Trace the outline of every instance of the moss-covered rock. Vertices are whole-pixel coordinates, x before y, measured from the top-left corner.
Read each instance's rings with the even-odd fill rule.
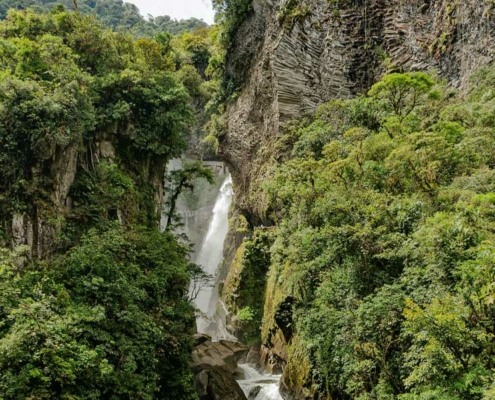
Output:
[[[270,263],[270,248],[273,241],[272,229],[256,229],[251,239],[245,239],[238,248],[223,287],[222,297],[232,316],[231,323],[234,327],[236,336],[242,341],[248,344],[257,344],[261,343],[260,328],[263,316],[263,302],[259,300],[265,297],[266,277]]]

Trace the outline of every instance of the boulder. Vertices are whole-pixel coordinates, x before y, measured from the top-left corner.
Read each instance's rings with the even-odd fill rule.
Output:
[[[195,340],[196,344],[192,354],[191,365],[191,369],[195,375],[195,388],[198,394],[199,400],[247,400],[234,375],[239,361],[245,360],[250,348],[239,343],[226,341],[214,342],[207,335],[196,335]]]
[[[237,363],[245,363],[246,361],[247,356],[250,350],[249,347],[246,346],[238,342],[234,342],[223,340],[222,339],[219,343],[223,346],[228,348],[234,355],[236,362]],[[237,364],[236,366],[237,369]]]
[[[206,400],[209,398],[208,393],[209,372],[205,370],[204,370],[195,375],[194,386],[195,384],[195,389],[198,395],[200,400]]]
[[[204,399],[213,400],[247,400],[245,395],[241,388],[228,368],[215,366],[209,371],[209,378],[207,390],[209,397]]]
[[[211,337],[208,335],[200,333],[199,333],[194,336],[194,343],[195,347],[200,345],[208,341],[211,341]]]
[[[248,400],[255,400],[258,395],[260,392],[262,388],[261,386],[256,386],[250,390],[248,397]]]
[[[251,347],[246,357],[246,363],[251,365],[255,367],[256,368],[260,366],[261,354],[260,349],[260,345]]]

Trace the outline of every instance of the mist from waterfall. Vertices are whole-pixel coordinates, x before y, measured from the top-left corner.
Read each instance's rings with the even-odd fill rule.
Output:
[[[196,258],[196,263],[202,267],[205,272],[215,277],[218,268],[223,259],[223,254],[224,242],[228,232],[228,217],[229,211],[232,201],[232,179],[230,173],[222,185],[213,210],[213,216],[204,241],[200,250]],[[212,324],[211,320],[215,312],[216,302],[217,297],[214,292],[216,285],[212,287],[203,288],[199,293],[194,302],[197,308],[202,314],[197,321],[199,333],[207,333],[213,337],[220,336],[219,339],[226,339],[228,335],[221,321],[216,321]],[[213,332],[211,326],[215,327]],[[224,332],[219,332],[219,330],[224,330]]]

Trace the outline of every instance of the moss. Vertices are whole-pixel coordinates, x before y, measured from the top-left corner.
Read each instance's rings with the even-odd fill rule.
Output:
[[[237,250],[235,257],[231,265],[228,277],[225,281],[223,288],[223,298],[227,306],[231,309],[235,308],[235,303],[236,293],[238,289],[240,282],[240,276],[243,266],[243,260],[246,244],[244,241]]]
[[[249,224],[247,220],[243,215],[239,215],[238,218],[238,222],[236,228],[236,232],[239,233],[248,233],[250,228],[249,229]]]
[[[433,41],[429,46],[429,50],[430,54],[438,57],[442,54],[444,54],[452,43],[454,37],[453,33],[455,29],[455,25],[457,24],[456,13],[458,9],[459,5],[459,1],[444,1],[443,5],[440,9],[442,13],[440,17],[443,21],[443,25],[440,30],[439,34]]]
[[[264,298],[266,285],[266,276],[270,262],[270,248],[273,241],[271,231],[267,229],[259,229],[254,232],[253,238],[249,240],[245,240],[238,249],[227,278],[223,288],[223,298],[232,315],[236,315],[233,321],[238,336],[240,340],[248,344],[256,344],[261,342],[260,331],[263,315],[263,303],[259,300]],[[239,318],[237,317],[246,314],[247,309],[251,318]]]
[[[284,381],[290,387],[299,392],[306,398],[314,398],[316,390],[310,382],[312,381],[311,376],[312,372],[309,359],[304,344],[296,334],[292,339],[291,344],[287,345],[287,356],[288,356],[286,368],[284,372]]]
[[[278,305],[280,304],[285,296],[284,291],[279,284],[281,273],[280,267],[276,264],[272,264],[268,273],[264,306],[264,316],[262,326],[262,341],[267,344],[271,343],[271,337],[276,330],[278,329],[275,320],[275,316]]]

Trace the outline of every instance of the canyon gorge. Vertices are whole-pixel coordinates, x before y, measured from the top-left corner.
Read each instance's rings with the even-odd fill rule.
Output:
[[[324,400],[495,400],[495,263],[495,2],[488,0],[214,0],[218,23],[210,27],[198,20],[144,19],[135,7],[117,0],[66,2],[24,0],[22,4],[6,0],[0,3],[0,174],[0,399]]]

